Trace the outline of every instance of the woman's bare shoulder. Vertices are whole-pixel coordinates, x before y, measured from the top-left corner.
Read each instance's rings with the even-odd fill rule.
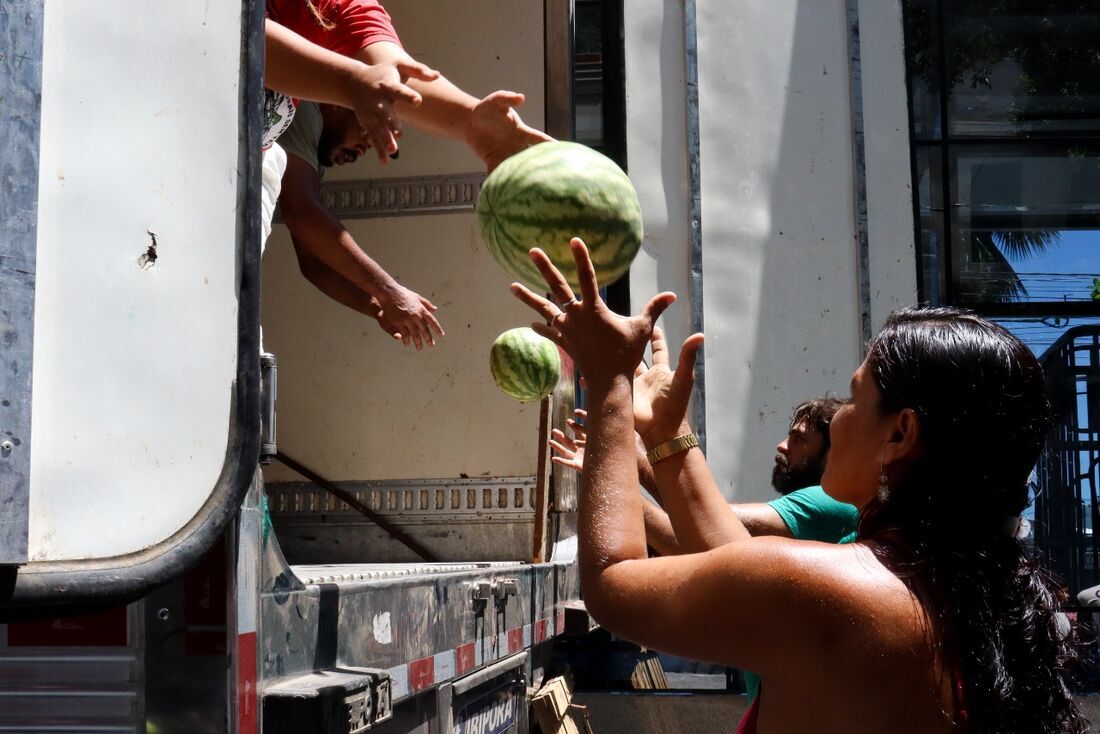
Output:
[[[860,542],[839,545],[774,537],[762,537],[725,547],[724,552],[731,554],[731,568],[747,570],[754,578],[745,580],[768,589],[778,603],[799,605],[812,603],[825,624],[835,624],[837,620],[859,625],[868,634],[874,635],[879,627],[917,634],[924,634],[924,616],[918,601],[908,585],[881,560],[872,544]]]

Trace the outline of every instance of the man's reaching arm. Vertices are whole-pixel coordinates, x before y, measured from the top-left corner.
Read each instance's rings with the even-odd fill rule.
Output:
[[[652,468],[646,459],[644,450],[636,440],[640,484],[655,497],[656,503],[647,501],[643,503],[643,518],[645,526],[647,545],[661,555],[676,555],[682,552],[667,512],[661,507]],[[791,530],[778,511],[768,504],[753,503],[749,504],[729,504],[730,509],[753,536],[763,536],[794,537]],[[553,453],[551,462],[579,472],[583,469],[586,432],[584,425],[573,419],[568,419],[567,424],[572,436],[558,429],[553,429],[550,444]],[[587,417],[586,410],[578,409],[573,412],[581,421]]]
[[[515,92],[497,91],[480,100],[465,92],[444,77],[440,76],[432,80],[409,78],[406,84],[421,95],[422,103],[414,106],[401,101],[395,107],[402,118],[421,130],[437,136],[464,141],[491,171],[505,159],[532,145],[553,139],[548,135],[525,124],[515,109],[523,103],[524,95]],[[384,64],[398,66],[417,63],[397,44],[385,40],[366,46],[355,57],[371,65]]]
[[[442,337],[445,333],[433,314],[436,308],[431,302],[400,284],[362,250],[340,222],[321,203],[318,173],[311,165],[294,155],[288,155],[279,202],[283,217],[299,250],[304,251],[377,301],[386,319],[396,330],[405,344],[413,343],[419,351],[426,344],[435,346],[434,334]]]

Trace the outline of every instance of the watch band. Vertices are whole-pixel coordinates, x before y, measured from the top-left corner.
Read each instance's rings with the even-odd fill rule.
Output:
[[[646,457],[650,464],[654,465],[660,461],[673,455],[699,446],[697,438],[694,433],[688,433],[674,438],[650,450],[646,453]]]

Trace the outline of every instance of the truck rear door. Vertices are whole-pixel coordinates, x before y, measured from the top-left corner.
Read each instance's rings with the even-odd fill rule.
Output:
[[[0,607],[134,597],[188,567],[206,550],[231,518],[255,470],[260,433],[258,335],[260,100],[263,57],[263,6],[249,2],[148,4],[134,0],[104,4],[12,0],[0,8],[4,54],[0,54],[0,130],[8,148],[0,158],[0,333],[3,341],[0,392]]]

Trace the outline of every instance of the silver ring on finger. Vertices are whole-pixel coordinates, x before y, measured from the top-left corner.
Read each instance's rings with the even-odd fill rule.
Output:
[[[573,304],[579,303],[579,299],[574,296],[567,301],[562,304],[561,307],[563,309],[567,308]]]

